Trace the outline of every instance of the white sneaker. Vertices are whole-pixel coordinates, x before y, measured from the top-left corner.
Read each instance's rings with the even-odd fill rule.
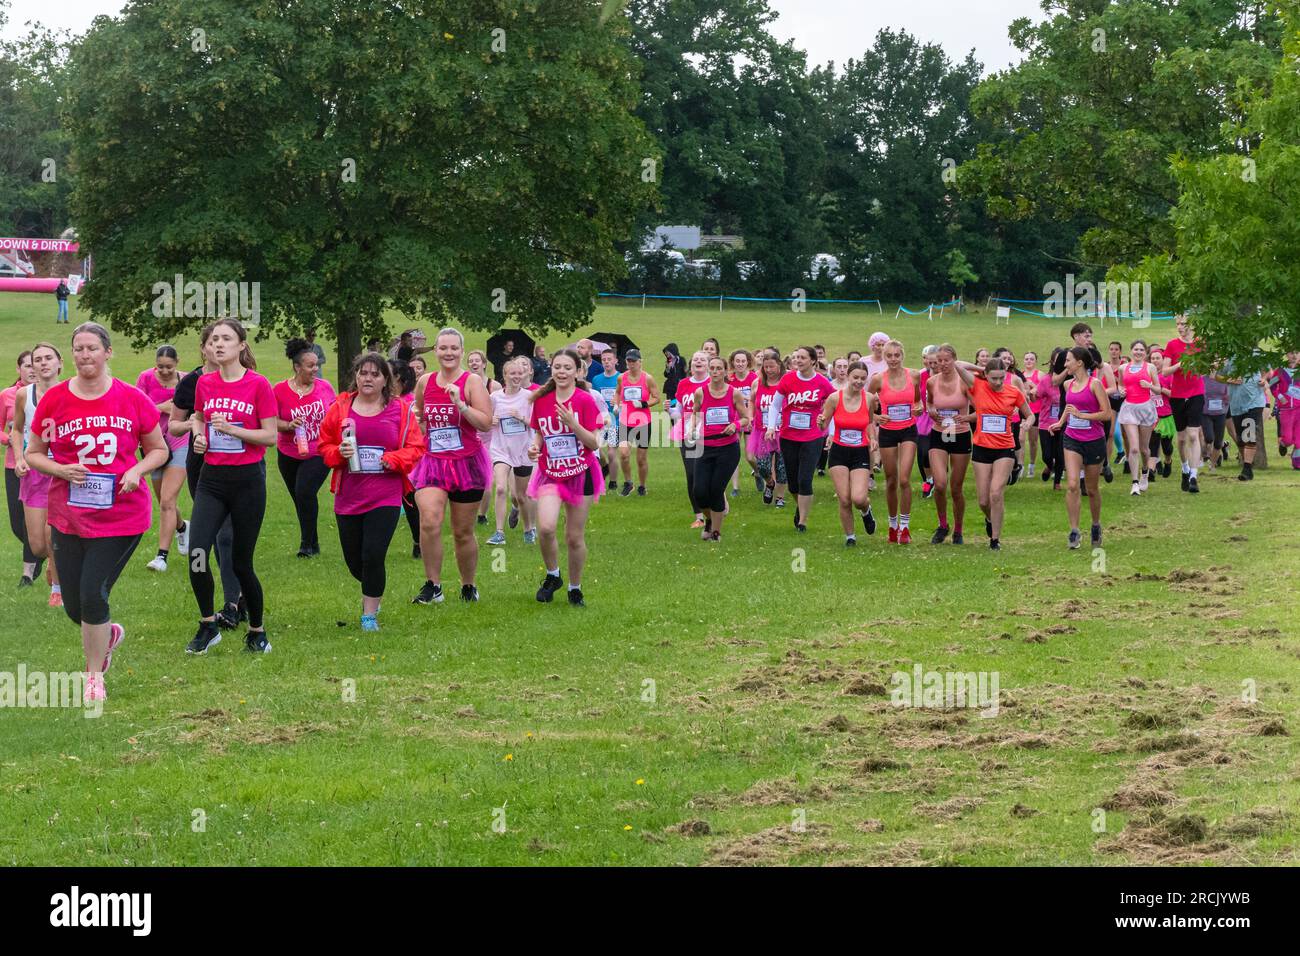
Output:
[[[1131,487],[1130,496],[1138,496],[1141,494],[1139,482],[1134,482]]]
[[[161,556],[156,556],[147,564],[147,568],[155,572],[164,573],[167,571],[167,564],[166,559]]]
[[[184,554],[188,554],[189,533],[190,529],[188,522],[184,523],[184,530],[177,530],[175,537],[175,546],[178,552]]]
[[[1144,472],[1141,477],[1138,484],[1138,488],[1141,493],[1145,493],[1148,489],[1149,485],[1147,472]]]
[[[1032,478],[1035,476],[1035,464],[1031,462],[1027,467],[1027,477]]]

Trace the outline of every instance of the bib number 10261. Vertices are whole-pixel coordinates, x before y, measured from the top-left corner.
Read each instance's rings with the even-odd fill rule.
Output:
[[[116,460],[118,440],[116,435],[110,432],[97,435],[82,434],[75,437],[74,442],[77,447],[78,462],[85,467],[93,464],[106,465],[112,464]]]

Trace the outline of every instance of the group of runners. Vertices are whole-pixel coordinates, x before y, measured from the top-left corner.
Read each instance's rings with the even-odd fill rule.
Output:
[[[1040,366],[1037,354],[980,350],[966,362],[950,344],[927,346],[913,368],[902,344],[880,331],[869,336],[868,351],[830,359],[821,346],[722,350],[711,338],[686,360],[669,344],[662,383],[645,370],[639,350],[595,352],[588,339],[553,354],[544,384],[535,383],[535,362],[525,355],[505,360],[493,380],[482,352],[467,352],[460,331],[444,328],[424,354],[395,359],[369,350],[354,361],[340,395],[319,374],[319,348],[301,338],[287,342],[288,377],[274,385],[259,372],[245,329],[234,319],[211,322],[200,334],[201,365],[182,374],[176,349],[164,344],[134,385],[112,378],[110,333],[93,322],[74,329],[70,355],[76,374],[64,379],[62,350],[44,342],[18,357],[18,382],[0,394],[11,530],[23,545],[22,587],[32,587],[48,560],[49,601],[81,627],[89,700],[105,698],[104,678],[125,630],[110,618],[109,593],[154,520],[150,482],[160,505],[158,549],[146,566],[165,574],[173,548],[185,558],[199,622],[185,651],[202,655],[246,622],[244,647],[255,654],[271,651],[254,557],[267,505],[266,452],[272,447],[299,526],[299,558],[320,555],[318,496],[328,478],[340,550],[361,591],[361,628],[378,631],[389,548],[404,511],[426,579],[412,600],[419,605],[444,601],[442,529],[449,523],[462,601],[477,602],[477,530],[495,504],[494,546],[523,520],[523,543],[538,545],[544,575],[535,599],[582,606],[587,516],[603,493],[647,495],[650,447],[655,438],[680,448],[692,521],[704,541],[720,542],[746,464],[765,505],[790,508],[796,533],[807,533],[817,476],[829,474],[846,546],[878,529],[871,498],[880,474],[885,484],[889,543],[912,542],[913,467],[937,518],[932,544],[964,543],[966,473],[972,469],[988,547],[1001,549],[1007,487],[1036,474],[1065,492],[1069,549],[1083,544],[1082,499],[1088,498],[1090,543],[1102,543],[1102,480],[1112,481],[1111,442],[1137,497],[1159,476],[1169,477],[1175,439],[1182,459],[1182,491],[1199,493],[1198,470],[1222,464],[1229,430],[1241,449],[1241,480],[1249,480],[1271,394],[1278,420],[1279,450],[1300,469],[1300,354],[1273,371],[1238,376],[1229,364],[1204,375],[1181,367],[1197,347],[1189,322],[1180,317],[1175,338],[1160,348],[1138,339],[1101,355],[1085,322]],[[188,519],[179,513],[182,484],[193,502]],[[216,603],[215,561],[224,599]]]

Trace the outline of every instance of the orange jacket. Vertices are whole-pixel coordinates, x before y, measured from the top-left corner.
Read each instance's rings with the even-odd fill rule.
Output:
[[[333,471],[331,478],[331,493],[337,493],[343,469],[347,468],[347,461],[339,452],[344,422],[350,417],[354,393],[344,392],[338,396],[327,412],[321,426],[318,450],[324,461]],[[399,430],[399,447],[384,453],[382,459],[391,471],[402,474],[404,493],[412,491],[413,487],[407,476],[425,453],[425,440],[409,404],[393,398],[401,406]]]

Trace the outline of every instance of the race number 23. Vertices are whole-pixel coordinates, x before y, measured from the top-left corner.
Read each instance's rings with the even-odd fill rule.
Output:
[[[111,465],[117,456],[117,436],[110,432],[97,435],[79,435],[75,437],[74,442],[78,449],[78,460],[81,465],[88,466],[92,464]]]

